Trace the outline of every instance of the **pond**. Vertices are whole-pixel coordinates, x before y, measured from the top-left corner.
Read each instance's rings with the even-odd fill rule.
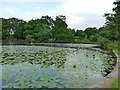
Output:
[[[27,46],[17,45],[13,45],[11,46],[2,46],[2,59],[0,63],[2,64],[2,81],[2,88],[84,88],[88,87],[104,77],[107,73],[112,71],[114,67],[115,63],[115,58],[110,58],[113,56],[112,55],[105,53],[107,52],[100,49],[84,48],[77,47],[75,48],[56,47],[44,46]]]

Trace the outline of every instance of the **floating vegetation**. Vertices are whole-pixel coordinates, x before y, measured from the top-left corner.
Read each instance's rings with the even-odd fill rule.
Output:
[[[63,48],[39,46],[3,46],[2,55],[2,61],[0,62],[2,65],[2,84],[3,88],[82,88],[87,87],[93,83],[107,75],[109,73],[114,69],[115,62],[115,58],[112,58],[111,54],[109,54],[103,53],[98,50],[94,50],[75,48]]]
[[[25,62],[29,62],[31,64],[43,64],[43,67],[47,67],[54,64],[58,66],[56,67],[62,67],[66,60],[67,51],[63,49],[58,50],[54,49],[52,51],[47,48],[42,49],[41,47],[40,50],[38,46],[38,50],[36,47],[32,47],[32,49],[28,48],[30,49],[26,49],[26,47],[22,46],[24,47],[20,47],[14,46],[16,47],[12,49],[14,49],[12,53],[9,49],[9,47],[3,47],[2,63],[3,65],[6,64],[10,64],[12,65],[18,63]]]
[[[74,65],[73,68],[76,68],[76,65]]]

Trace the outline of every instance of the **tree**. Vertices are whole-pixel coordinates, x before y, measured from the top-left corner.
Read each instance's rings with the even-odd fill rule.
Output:
[[[31,35],[27,35],[25,39],[27,42],[31,43],[33,40],[33,36]]]
[[[75,35],[75,41],[77,42],[81,42],[86,41],[87,37],[87,34],[82,30],[76,30]]]
[[[2,19],[2,39],[4,40],[8,38],[9,38],[9,33],[8,24],[8,20],[3,18]]]
[[[19,26],[16,27],[16,30],[14,36],[17,40],[21,39],[25,39],[26,34],[25,34],[24,30],[25,32],[25,27],[24,27],[26,23],[26,22],[22,20],[17,20],[19,21],[15,23]]]
[[[109,41],[108,39],[101,36],[98,36],[97,40],[99,40],[97,42],[101,45],[103,49],[107,49],[107,48]]]
[[[98,31],[96,27],[89,27],[87,28],[86,28],[84,32],[86,33],[87,37],[87,39],[91,40],[91,37],[94,38],[92,37],[96,38],[94,37],[98,32]]]
[[[54,26],[54,20],[50,17],[48,15],[46,16],[42,16],[41,19],[41,23],[46,26],[44,27],[52,30]]]
[[[68,34],[68,30],[67,30],[66,17],[62,15],[56,16],[56,20],[55,20],[55,26],[53,27],[53,29],[52,29],[52,39],[53,39],[53,41],[55,41],[55,42],[64,42],[64,40],[66,41],[67,35]],[[63,40],[63,39],[65,39]]]
[[[117,6],[114,8],[113,7],[114,14],[109,13],[105,14],[106,20],[106,27],[109,28],[109,34],[108,32],[109,36],[109,39],[114,42],[117,41],[118,41],[118,37],[120,37],[120,1],[116,2],[113,2],[115,3],[113,4]],[[112,33],[111,34],[111,32],[112,32]]]

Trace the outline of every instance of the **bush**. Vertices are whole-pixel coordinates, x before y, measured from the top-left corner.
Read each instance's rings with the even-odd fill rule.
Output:
[[[25,39],[27,42],[31,43],[33,40],[32,35],[27,35]]]
[[[108,49],[108,46],[109,40],[105,38],[101,37],[98,38],[98,42],[102,47],[104,49]]]

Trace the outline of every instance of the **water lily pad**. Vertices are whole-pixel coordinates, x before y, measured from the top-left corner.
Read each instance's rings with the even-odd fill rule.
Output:
[[[3,58],[1,63],[3,64],[2,73],[2,81],[4,82],[3,87],[12,88],[46,88],[69,88],[67,87],[76,88],[83,88],[89,86],[89,84],[93,83],[99,79],[104,78],[102,77],[106,75],[109,74],[107,73],[112,71],[115,64],[115,60],[111,59],[110,55],[107,54],[96,50],[83,49],[77,48],[57,48],[53,47],[35,46],[3,46],[3,51],[2,56]]]

